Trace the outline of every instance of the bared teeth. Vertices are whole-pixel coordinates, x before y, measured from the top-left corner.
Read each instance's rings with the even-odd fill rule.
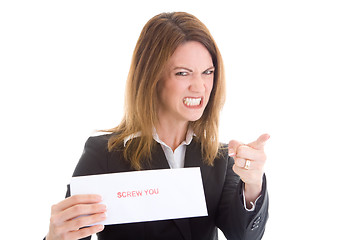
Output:
[[[184,104],[188,106],[195,106],[200,105],[201,101],[201,98],[185,98],[184,100]]]

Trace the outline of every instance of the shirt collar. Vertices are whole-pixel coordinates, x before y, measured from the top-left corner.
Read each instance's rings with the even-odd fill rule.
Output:
[[[190,128],[188,128],[186,135],[185,142],[184,140],[181,144],[189,145],[190,144],[192,140],[194,135],[195,135],[192,129]],[[132,134],[124,139],[124,148],[126,144],[129,140],[130,140],[137,137],[141,136],[141,132],[139,130],[139,132]],[[157,142],[161,144],[166,145],[159,137],[156,131],[155,127],[154,126],[152,136],[153,134],[153,139]]]
[[[125,147],[127,142],[132,139],[137,137],[141,136],[141,132],[140,131],[136,133],[130,135],[125,138],[124,139],[124,147]]]

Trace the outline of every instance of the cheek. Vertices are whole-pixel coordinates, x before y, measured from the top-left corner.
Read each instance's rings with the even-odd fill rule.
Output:
[[[213,80],[209,80],[205,85],[206,91],[208,96],[209,96],[212,90],[213,86]]]
[[[182,94],[184,91],[185,86],[182,84],[178,83],[175,81],[169,81],[162,85],[161,91],[160,89],[161,98],[162,98],[164,102],[168,102],[177,101],[180,96],[182,96]]]

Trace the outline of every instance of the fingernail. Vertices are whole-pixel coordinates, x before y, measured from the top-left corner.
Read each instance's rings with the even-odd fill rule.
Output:
[[[104,203],[102,206],[102,210],[107,211],[107,207]]]
[[[228,155],[231,157],[233,157],[235,154],[233,150],[234,149],[229,149],[228,151]]]
[[[102,221],[106,219],[107,217],[106,213],[105,212],[100,214],[99,215],[99,219]]]
[[[270,135],[268,133],[266,139],[266,140],[270,139]]]
[[[97,199],[94,201],[101,202],[103,200],[101,195],[95,195],[95,199]]]

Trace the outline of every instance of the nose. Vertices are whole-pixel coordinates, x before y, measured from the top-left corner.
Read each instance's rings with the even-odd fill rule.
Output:
[[[194,74],[189,87],[189,90],[196,93],[201,93],[205,91],[205,82],[201,75],[202,74]]]

